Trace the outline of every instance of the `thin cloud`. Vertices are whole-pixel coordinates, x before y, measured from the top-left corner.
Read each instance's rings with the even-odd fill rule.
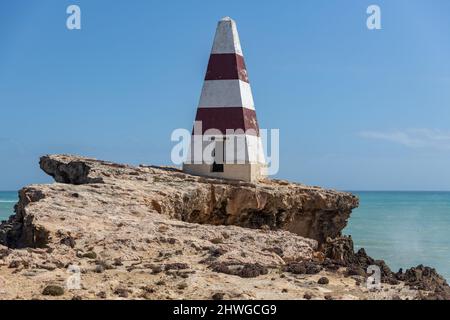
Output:
[[[367,139],[382,140],[403,145],[410,148],[430,148],[444,150],[450,150],[450,132],[445,132],[433,129],[406,129],[408,130],[384,131],[364,131],[359,133],[360,136]]]

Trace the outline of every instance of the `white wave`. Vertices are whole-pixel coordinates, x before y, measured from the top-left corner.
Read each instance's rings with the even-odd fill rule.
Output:
[[[0,203],[16,203],[19,201],[15,200],[0,200]]]

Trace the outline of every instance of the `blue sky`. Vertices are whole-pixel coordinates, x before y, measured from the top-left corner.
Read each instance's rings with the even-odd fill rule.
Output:
[[[278,177],[310,184],[349,190],[450,190],[450,20],[446,14],[450,11],[450,2],[446,0],[407,0],[385,1],[376,0],[268,1],[78,1],[48,0],[44,1],[2,1],[0,7],[0,190],[15,190],[27,184],[51,181],[38,168],[38,156],[49,153],[72,153],[134,164],[169,164],[171,147],[170,134],[174,128],[190,128],[193,121],[217,21],[224,16],[231,16],[237,22],[261,128],[280,128],[281,165]],[[366,8],[371,4],[379,4],[382,14],[382,30],[369,31],[366,26]],[[82,14],[82,29],[70,31],[66,28],[66,7],[71,4],[80,5]]]

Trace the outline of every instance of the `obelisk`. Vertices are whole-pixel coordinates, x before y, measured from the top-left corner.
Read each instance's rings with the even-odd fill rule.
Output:
[[[230,17],[225,17],[218,22],[216,32],[197,111],[188,159],[183,166],[184,171],[191,174],[221,178],[248,181],[256,181],[265,177],[266,167],[259,127],[257,121],[253,97],[235,22]]]

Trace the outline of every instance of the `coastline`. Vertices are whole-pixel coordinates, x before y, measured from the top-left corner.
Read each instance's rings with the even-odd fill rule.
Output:
[[[450,199],[450,192],[446,191],[364,191],[354,190],[349,192],[356,194],[360,199],[360,206],[354,210],[349,220],[347,227],[343,230],[343,234],[352,236],[356,250],[364,248],[369,255],[383,259],[393,270],[406,269],[412,265],[426,264],[435,267],[449,282],[450,276],[450,271],[447,267],[447,262],[450,258],[446,249],[440,250],[440,248],[444,248],[448,243],[446,229],[445,220],[439,220],[441,232],[436,235],[436,229],[433,225],[426,228],[422,223],[421,227],[423,232],[428,233],[427,230],[434,232],[436,240],[430,243],[430,238],[412,241],[417,244],[410,247],[411,239],[407,237],[394,239],[391,234],[403,234],[403,226],[397,226],[405,221],[401,217],[395,210],[394,222],[387,222],[394,225],[389,231],[385,228],[373,229],[374,225],[371,216],[371,206],[375,206],[374,212],[382,221],[385,215],[393,214],[386,211],[386,206],[389,210],[389,204],[385,206],[380,206],[380,204],[366,203],[365,199],[365,195],[380,194],[392,194],[400,196],[403,194],[415,194],[420,197],[423,194],[433,195],[431,194],[449,195]],[[0,191],[0,221],[7,220],[13,213],[14,205],[18,202],[17,191]],[[433,208],[426,205],[427,213],[433,213]],[[414,201],[411,203],[405,203],[405,207],[417,205]],[[4,200],[10,198],[12,194],[16,200]],[[402,196],[394,202],[398,203],[402,201]],[[384,203],[384,199],[382,196],[379,202]],[[7,204],[8,208],[5,206],[1,207],[2,203]]]
[[[446,279],[450,279],[450,270],[448,266],[449,256],[446,249],[450,244],[450,239],[447,231],[450,226],[450,220],[447,213],[450,208],[450,192],[441,191],[437,192],[398,191],[394,192],[378,191],[380,192],[354,191],[360,199],[360,206],[354,210],[347,226],[343,233],[352,235],[356,249],[363,248],[371,255],[382,258],[395,270],[404,269],[411,265],[425,264],[433,266],[444,275]]]
[[[357,198],[348,193],[276,180],[255,184],[211,179],[187,175],[174,168],[147,166],[135,167],[73,156],[48,156],[41,159],[41,168],[53,177],[57,183],[46,185],[33,185],[22,189],[16,215],[0,226],[0,243],[9,247],[1,247],[0,274],[8,283],[6,292],[24,298],[55,298],[46,294],[48,286],[58,287],[59,298],[106,299],[209,299],[219,296],[226,299],[449,299],[450,288],[434,269],[422,266],[395,273],[382,261],[373,259],[363,250],[354,251],[352,238],[339,236],[353,210],[358,204]],[[80,290],[66,289],[67,269],[70,265],[80,266],[83,285]],[[381,290],[370,290],[366,285],[368,275],[366,271],[371,264],[381,269]],[[24,291],[13,291],[12,279],[28,288]],[[212,280],[215,284],[214,289],[207,286]]]

